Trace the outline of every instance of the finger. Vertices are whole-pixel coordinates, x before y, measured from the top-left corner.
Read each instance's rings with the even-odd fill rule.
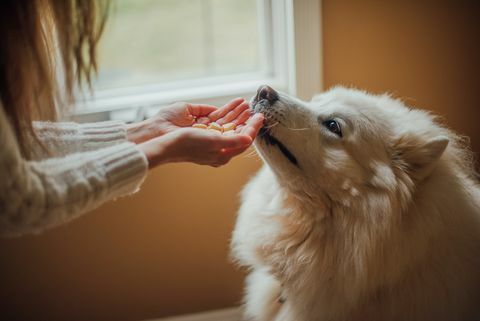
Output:
[[[241,133],[243,129],[245,126],[246,125],[240,125],[235,128],[235,133],[237,134]]]
[[[196,117],[206,116],[213,112],[217,111],[219,109],[218,108],[212,105],[200,104],[187,104],[187,109],[190,115],[192,115]]]
[[[224,106],[220,108],[208,115],[211,120],[215,121],[223,117],[224,116],[229,112],[244,102],[244,98],[236,98],[231,101]]]
[[[222,149],[220,153],[221,154],[217,154],[217,159],[215,163],[220,164],[225,164],[229,162],[232,158],[242,153],[250,147],[248,146],[244,146],[239,148],[233,149]]]
[[[242,153],[249,148],[249,146],[245,146],[240,148],[227,150],[224,153],[224,157],[226,157],[228,159],[230,159],[236,156],[237,156]]]
[[[242,112],[249,109],[249,107],[248,103],[244,102],[242,103],[229,112],[224,116],[216,121],[217,123],[222,124],[222,125],[230,122],[237,118]]]
[[[221,135],[223,136],[218,136],[218,139],[216,143],[216,148],[217,150],[221,150],[226,149],[224,150],[236,149],[245,147],[246,148],[251,145],[253,141],[251,137],[247,135],[242,134],[238,134],[238,135],[227,136]]]
[[[248,110],[245,110],[235,119],[231,122],[234,123],[237,127],[240,125],[244,124],[251,116],[252,111],[250,109],[246,109]]]
[[[257,136],[258,132],[263,125],[264,118],[263,114],[257,113],[251,118],[250,119],[242,130],[241,133],[242,134],[250,136],[252,140]]]

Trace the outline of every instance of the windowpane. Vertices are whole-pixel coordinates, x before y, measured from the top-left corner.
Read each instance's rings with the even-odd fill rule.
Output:
[[[97,90],[123,87],[221,75],[253,72],[259,70],[260,50],[258,34],[259,22],[257,11],[257,0],[113,0],[113,13],[109,18],[100,46],[99,58],[101,69],[95,84]]]

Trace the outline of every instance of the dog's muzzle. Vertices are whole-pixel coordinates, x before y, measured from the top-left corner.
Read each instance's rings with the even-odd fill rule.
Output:
[[[272,88],[270,86],[264,85],[265,86],[260,86],[257,91],[257,93],[253,98],[252,102],[251,103],[251,107],[254,112],[262,112],[266,109],[270,108],[279,98],[279,96],[277,92]]]
[[[275,137],[272,135],[269,124],[269,115],[271,116],[272,109],[275,102],[279,100],[279,93],[269,86],[265,85],[258,88],[257,93],[253,98],[251,104],[251,108],[255,113],[260,112],[265,114],[265,126],[260,129],[258,137],[263,140],[267,145],[276,146],[281,152],[291,163],[297,167],[299,167],[298,161],[294,155],[290,152],[288,148]]]

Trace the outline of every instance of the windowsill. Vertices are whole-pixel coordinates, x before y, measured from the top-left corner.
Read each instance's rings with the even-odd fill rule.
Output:
[[[199,86],[191,86],[185,85],[181,87],[167,90],[153,90],[139,91],[129,94],[124,94],[114,91],[106,95],[101,95],[78,102],[73,116],[74,120],[81,121],[101,120],[112,119],[126,121],[132,121],[139,120],[144,117],[148,117],[155,113],[159,107],[180,101],[201,103],[217,105],[221,105],[231,99],[238,97],[243,97],[247,99],[254,95],[258,87],[265,84],[268,84],[282,91],[286,90],[284,83],[286,82],[273,78],[258,79]]]
[[[107,96],[102,97],[97,95],[94,99],[87,99],[79,102],[75,114],[78,115],[120,110],[135,107],[137,108],[142,107],[154,107],[178,101],[189,101],[201,99],[204,102],[222,100],[226,98],[240,96],[254,93],[259,86],[265,84],[269,84],[283,90],[281,81],[272,78],[265,78],[252,80],[200,86],[190,86],[186,85],[182,87],[158,91],[152,90],[127,94],[113,93]]]

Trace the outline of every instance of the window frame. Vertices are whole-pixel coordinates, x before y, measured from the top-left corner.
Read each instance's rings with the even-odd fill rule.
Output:
[[[257,2],[259,15],[266,20],[260,24],[261,45],[265,46],[261,52],[265,54],[260,57],[261,65],[267,65],[266,71],[261,72],[195,79],[98,91],[91,95],[85,95],[77,101],[77,107],[74,112],[73,119],[79,122],[109,120],[137,121],[151,116],[162,106],[178,101],[193,102],[200,102],[209,104],[220,105],[235,97],[251,97],[260,85],[267,84],[281,91],[307,99],[322,89],[321,20],[321,0],[263,0]]]

